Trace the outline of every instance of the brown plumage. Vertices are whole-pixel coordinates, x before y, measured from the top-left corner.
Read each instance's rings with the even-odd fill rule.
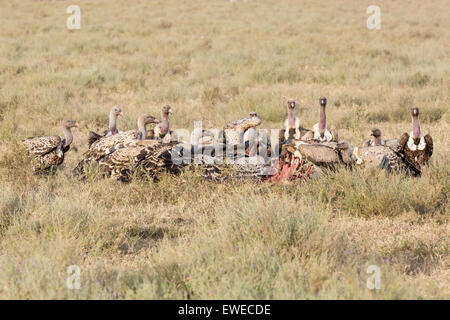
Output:
[[[135,172],[145,173],[155,178],[160,172],[165,171],[179,172],[178,166],[173,163],[170,151],[177,143],[165,143],[155,140],[141,140],[130,143],[126,146],[118,146],[117,150],[114,150],[108,155],[99,160],[100,169],[104,172],[108,173],[115,179],[126,182],[130,180],[130,176]]]
[[[349,143],[344,141],[339,143],[333,142],[326,142],[320,143],[299,141],[293,140],[293,145],[295,146],[294,153],[296,156],[301,155],[300,159],[303,157],[316,165],[325,167],[329,168],[333,168],[339,164],[346,164],[350,165],[354,163],[351,153],[351,147]],[[296,150],[299,153],[295,153]]]
[[[42,136],[30,138],[23,141],[23,144],[29,155],[33,157],[33,172],[44,172],[55,168],[63,163],[64,159],[64,154],[68,151],[73,140],[73,135],[70,128],[78,127],[78,123],[75,120],[65,119],[61,123],[63,129],[64,137],[56,136]]]
[[[414,167],[420,172],[424,166],[428,165],[430,159],[433,153],[433,142],[432,137],[428,134],[423,136],[420,129],[419,112],[418,108],[415,107],[411,109],[413,131],[409,134],[405,132],[400,139],[398,145],[397,151],[404,156],[405,161]]]
[[[116,134],[117,134],[121,131],[117,128],[117,121],[118,117],[122,115],[122,111],[120,107],[118,106],[113,106],[111,110],[110,109],[109,120],[109,124],[108,129],[104,130],[103,135],[98,134],[95,132],[91,131],[89,132],[88,143],[89,147],[96,141],[104,137]]]
[[[404,157],[394,149],[387,146],[381,145],[371,146],[355,147],[352,154],[356,161],[356,164],[360,165],[369,166],[376,166],[389,172],[395,171],[398,172],[412,173],[413,175],[417,175],[419,173],[414,166],[409,165],[409,163],[405,162]]]
[[[192,145],[191,155],[183,155],[184,159],[191,159],[192,165],[188,167],[200,168],[203,172],[204,177],[210,179],[219,180],[228,179],[234,177],[238,178],[245,177],[257,177],[265,174],[267,168],[264,158],[256,155],[255,148],[259,149],[265,147],[264,137],[260,135],[255,129],[262,121],[255,112],[251,112],[248,117],[233,121],[225,125],[220,135],[223,139],[222,142],[200,146]],[[180,158],[182,154],[180,151],[176,151]],[[179,146],[173,149],[174,152]]]
[[[130,130],[122,132],[118,134],[108,136],[94,142],[85,154],[83,159],[79,163],[75,169],[75,172],[79,173],[83,173],[83,169],[85,165],[93,161],[99,161],[99,160],[115,151],[120,147],[124,147],[131,143],[133,143],[137,140],[142,140],[147,138],[147,134],[146,125],[159,122],[152,116],[148,115],[144,115],[139,118],[137,122],[138,130]]]

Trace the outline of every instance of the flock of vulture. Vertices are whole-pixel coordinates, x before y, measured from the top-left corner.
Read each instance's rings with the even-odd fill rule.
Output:
[[[309,130],[301,126],[299,118],[295,116],[296,102],[292,99],[287,100],[287,118],[276,139],[269,139],[266,130],[255,129],[262,121],[254,111],[247,117],[227,124],[216,134],[211,130],[194,130],[188,142],[178,139],[177,132],[172,130],[169,119],[172,109],[169,105],[162,107],[161,120],[149,115],[141,115],[137,121],[137,129],[124,131],[118,129],[117,120],[122,114],[121,108],[114,105],[109,115],[109,127],[101,134],[90,131],[88,142],[89,148],[74,170],[75,174],[85,176],[91,167],[98,167],[103,175],[126,182],[137,175],[150,177],[156,179],[161,172],[177,174],[188,168],[200,167],[203,175],[208,178],[228,178],[233,175],[266,179],[277,182],[299,178],[309,178],[322,175],[341,166],[350,167],[365,165],[373,165],[390,172],[399,171],[415,176],[419,176],[433,154],[433,142],[430,135],[422,135],[419,120],[419,108],[411,108],[412,124],[412,132],[403,134],[399,139],[382,140],[380,128],[373,128],[371,134],[372,138],[360,147],[352,147],[349,142],[339,139],[337,131],[327,127],[326,110],[327,99],[323,97],[319,101],[319,122]],[[33,172],[42,173],[52,171],[64,162],[64,153],[68,152],[73,141],[71,129],[79,126],[76,121],[66,119],[61,122],[64,136],[42,136],[25,139],[23,143],[32,160]]]

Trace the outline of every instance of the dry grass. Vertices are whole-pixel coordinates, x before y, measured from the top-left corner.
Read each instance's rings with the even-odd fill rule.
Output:
[[[68,31],[65,26],[67,2],[1,1],[0,96],[0,298],[68,298],[187,298],[388,299],[449,299],[448,249],[449,219],[449,95],[450,26],[447,1],[382,2],[382,29],[374,32],[365,28],[367,1],[324,2],[219,0],[171,1],[79,1],[82,13],[82,30]],[[164,102],[174,107],[173,127],[192,128],[194,120],[202,119],[205,126],[219,127],[254,110],[263,118],[262,128],[279,128],[285,115],[284,102],[287,96],[299,101],[301,122],[309,128],[317,121],[317,100],[322,95],[329,97],[329,123],[355,146],[366,140],[372,126],[379,126],[387,138],[398,137],[411,126],[407,111],[414,104],[421,108],[422,130],[434,136],[435,152],[429,169],[419,180],[370,170],[339,171],[323,179],[275,185],[238,181],[221,184],[203,181],[197,173],[187,172],[177,177],[163,176],[159,183],[136,181],[126,185],[92,176],[84,182],[73,178],[71,171],[86,149],[87,130],[104,128],[107,113],[113,104],[120,104],[125,114],[119,125],[121,129],[133,127],[138,114],[145,112],[157,115]],[[31,176],[17,143],[23,138],[40,134],[58,134],[61,117],[75,118],[81,125],[64,166],[54,176]],[[379,265],[383,283],[380,291],[366,289],[367,265]],[[81,290],[66,289],[67,267],[74,264],[81,268]]]

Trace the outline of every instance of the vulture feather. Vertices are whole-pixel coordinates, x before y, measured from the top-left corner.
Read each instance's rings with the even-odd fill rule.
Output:
[[[137,120],[138,130],[132,130],[124,131],[120,133],[108,136],[94,142],[84,155],[84,158],[80,161],[74,171],[78,173],[83,173],[84,166],[93,161],[97,162],[104,157],[114,152],[119,148],[121,148],[133,143],[137,140],[144,140],[147,136],[146,125],[159,122],[153,116],[143,115]]]
[[[57,167],[63,163],[64,159],[64,154],[68,151],[73,140],[73,135],[70,128],[78,127],[78,123],[74,120],[66,119],[61,122],[64,137],[56,136],[42,136],[30,138],[23,141],[23,145],[28,153],[33,159],[33,172],[44,172]]]

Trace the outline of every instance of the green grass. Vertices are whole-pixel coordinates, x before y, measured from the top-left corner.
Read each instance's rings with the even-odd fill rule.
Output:
[[[175,299],[179,298],[200,299],[448,299],[449,164],[449,47],[448,1],[410,2],[407,7],[397,2],[381,3],[382,25],[378,32],[365,28],[367,1],[350,0],[343,3],[284,0],[244,1],[119,1],[79,1],[82,14],[81,30],[68,31],[66,27],[66,2],[1,2],[0,59],[0,283],[0,299]],[[100,178],[94,169],[83,182],[72,175],[72,170],[87,149],[88,131],[105,129],[109,109],[118,103],[125,113],[119,124],[120,129],[134,128],[137,116],[145,112],[158,116],[164,103],[173,105],[172,128],[193,128],[193,120],[202,120],[205,128],[218,128],[255,110],[262,119],[261,128],[281,128],[285,115],[285,99],[296,98],[301,124],[308,128],[317,122],[319,96],[328,97],[327,121],[339,131],[339,136],[357,146],[369,138],[371,127],[380,127],[385,138],[399,138],[404,131],[411,131],[409,108],[415,104],[421,110],[422,132],[431,134],[436,148],[429,168],[420,179],[386,174],[372,169],[340,170],[321,179],[291,182],[279,185],[246,181],[205,182],[197,172],[186,172],[178,176],[163,175],[158,183],[136,179],[128,185]],[[19,141],[29,136],[60,134],[59,122],[65,116],[81,123],[63,166],[52,176],[32,176],[28,160],[21,152]],[[373,291],[366,288],[368,265],[380,266],[382,289]],[[66,283],[68,266],[80,267],[81,290],[68,290]]]

